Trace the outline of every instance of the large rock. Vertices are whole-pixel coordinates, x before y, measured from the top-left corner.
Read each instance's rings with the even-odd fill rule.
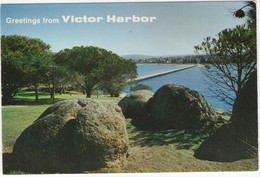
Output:
[[[257,75],[256,70],[255,72],[251,74],[249,79],[240,92],[238,97],[237,98],[234,103],[231,120],[233,126],[239,137],[251,145],[256,146],[257,148],[258,142],[258,126],[257,105]]]
[[[129,94],[122,99],[120,101],[118,104],[122,109],[124,116],[127,118],[137,119],[142,116],[143,112],[143,107],[146,102],[153,96],[153,92],[146,90],[138,90],[140,91],[136,91]]]
[[[131,124],[132,124],[138,128],[143,129],[148,129],[152,127],[153,126],[147,117],[146,111],[144,106],[147,102],[148,100],[152,98],[153,94],[153,92],[146,90],[138,90],[140,91],[136,91],[129,94],[122,99],[120,101],[118,104],[122,109],[123,113],[126,118],[131,118]]]
[[[101,104],[97,102],[93,102],[93,103],[85,107],[79,111],[75,128],[74,135],[74,140],[77,156],[78,154],[78,159],[84,167],[91,169],[99,167],[106,167],[119,168],[125,165],[126,156],[129,147],[128,144],[128,136],[127,136],[125,120],[122,114],[120,107],[110,104]]]
[[[158,89],[155,93],[152,99],[151,99],[146,103],[145,107],[148,117],[146,120],[150,120],[152,122],[154,128],[161,130],[166,129],[199,129],[208,124],[215,121],[217,117],[213,109],[207,102],[203,95],[196,91],[191,90],[183,86],[172,84],[167,84]]]
[[[257,86],[256,71],[250,77],[248,81],[241,90],[239,95],[235,101],[232,114],[231,121],[230,125],[224,125],[216,131],[216,133],[211,136],[203,142],[200,146],[195,152],[194,156],[200,159],[216,161],[232,161],[249,158],[253,158],[257,157],[258,146],[257,111]]]
[[[231,125],[223,125],[211,136],[203,142],[202,143],[199,148],[195,150],[194,155],[196,158],[204,160],[216,161],[223,162],[230,162],[242,159],[250,158],[255,157],[255,148],[249,146],[239,139],[236,133],[232,127]]]
[[[18,138],[14,146],[13,154],[22,169],[34,172],[47,171],[67,171],[80,169],[83,170],[89,170],[107,167],[120,167],[125,161],[128,148],[128,139],[125,122],[121,109],[116,105],[113,104],[97,102],[90,99],[73,99],[59,102],[50,107],[35,121],[27,128],[22,133]]]

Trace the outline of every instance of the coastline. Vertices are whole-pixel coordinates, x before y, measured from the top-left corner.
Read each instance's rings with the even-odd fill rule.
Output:
[[[186,66],[194,66],[192,65],[197,66],[204,66],[201,64],[183,64],[169,63],[135,63],[138,65],[170,65],[183,66],[183,65]]]

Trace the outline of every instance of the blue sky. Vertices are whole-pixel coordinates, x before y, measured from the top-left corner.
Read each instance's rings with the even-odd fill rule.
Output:
[[[226,28],[233,28],[237,25],[245,23],[246,19],[240,19],[234,18],[231,12],[242,7],[245,2],[158,2],[160,3],[151,2],[149,3],[116,3],[72,4],[37,4],[1,5],[1,35],[23,35],[35,38],[39,38],[46,43],[50,44],[52,52],[57,52],[63,49],[75,46],[96,46],[110,50],[120,55],[135,54],[139,54],[156,56],[165,55],[174,55],[193,54],[194,46],[200,44],[206,36],[216,36],[217,33]],[[64,23],[62,19],[62,15],[72,15],[81,17],[85,15],[89,17],[105,17],[108,15],[113,15],[125,17],[134,15],[139,16],[154,16],[158,19],[151,23],[108,23],[104,20],[99,23]],[[36,19],[40,19],[41,23],[36,25],[28,24],[7,24],[6,20],[8,17],[14,19],[21,19],[25,18]],[[42,18],[60,19],[58,24],[42,24]]]

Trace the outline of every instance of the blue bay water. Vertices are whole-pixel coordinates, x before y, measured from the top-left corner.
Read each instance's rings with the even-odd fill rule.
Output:
[[[152,91],[155,92],[162,86],[166,84],[175,84],[182,85],[189,88],[193,90],[195,90],[203,94],[211,106],[215,107],[216,108],[224,109],[226,111],[232,111],[232,106],[220,101],[215,97],[213,97],[213,94],[209,91],[208,86],[205,82],[204,79],[206,79],[202,72],[203,66],[198,66],[189,69],[173,73],[172,73],[157,77],[141,81],[139,83],[148,85],[148,86],[152,87]],[[138,70],[138,77],[153,74],[170,70],[182,67],[185,67],[181,65],[137,65],[138,67],[137,72]]]

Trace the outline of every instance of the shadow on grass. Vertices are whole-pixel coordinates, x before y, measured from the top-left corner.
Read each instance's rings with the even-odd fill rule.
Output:
[[[76,162],[74,166],[73,164],[73,168],[70,168],[70,166],[66,166],[66,165],[62,168],[58,170],[51,168],[44,167],[43,169],[44,171],[41,170],[41,171],[35,169],[29,168],[24,168],[19,165],[18,164],[12,153],[3,153],[3,160],[2,158],[3,166],[3,174],[11,175],[28,174],[72,174],[92,173],[114,173],[119,171],[115,171],[108,168],[94,168],[86,170],[85,168],[77,168],[77,165],[79,165],[80,161]],[[76,168],[75,166],[76,164]]]
[[[53,104],[53,100],[50,98],[43,98],[39,99],[38,103],[35,102],[35,100],[29,99],[15,98],[15,99],[7,103],[3,104],[4,105],[40,105]],[[55,98],[54,101],[54,103],[64,100],[66,99],[64,98],[65,99],[61,98]]]
[[[15,159],[12,153],[3,153],[3,174],[15,174],[13,175],[22,174],[40,174],[43,172],[39,171],[35,171],[34,169],[28,170],[20,168]],[[51,174],[59,172],[60,173],[82,173],[82,171],[70,170],[66,169],[59,171],[55,171],[48,169],[44,169],[47,170],[43,173]]]
[[[35,99],[35,92],[21,91],[20,90],[12,100],[7,102],[2,100],[2,104],[5,105],[38,105],[53,104],[53,100],[48,92],[39,92],[38,95],[38,101],[36,104]],[[54,101],[54,103],[67,99],[65,98],[55,98]]]
[[[2,158],[3,166],[3,174],[30,174],[29,172],[25,172],[21,170],[18,168],[16,163],[13,157],[12,153],[3,153],[3,160]]]
[[[54,168],[50,167],[43,166],[43,167],[41,170],[28,167],[23,167],[23,165],[19,164],[13,154],[14,153],[3,153],[3,160],[2,158],[3,166],[3,174],[9,174],[7,175],[14,174],[12,175],[23,174],[54,174],[58,173],[62,174],[64,173],[68,174],[87,173],[107,173],[109,169],[89,168],[88,168],[87,172],[84,168],[77,167],[78,165],[80,166],[81,161],[76,162],[72,165],[69,166],[65,163],[60,163],[61,166],[60,166],[58,170]]]
[[[177,147],[177,149],[194,149],[194,147],[198,145],[203,141],[211,134],[213,133],[213,130],[176,130],[158,131],[140,130],[135,127],[130,123],[129,122],[127,127],[130,141],[132,141],[132,145],[149,146],[149,147],[154,146],[159,146],[171,144],[175,144]]]
[[[17,93],[16,96],[19,97],[35,97],[35,92],[27,92],[21,91]],[[51,94],[47,92],[39,92],[38,95],[39,97],[44,96],[48,96]]]

